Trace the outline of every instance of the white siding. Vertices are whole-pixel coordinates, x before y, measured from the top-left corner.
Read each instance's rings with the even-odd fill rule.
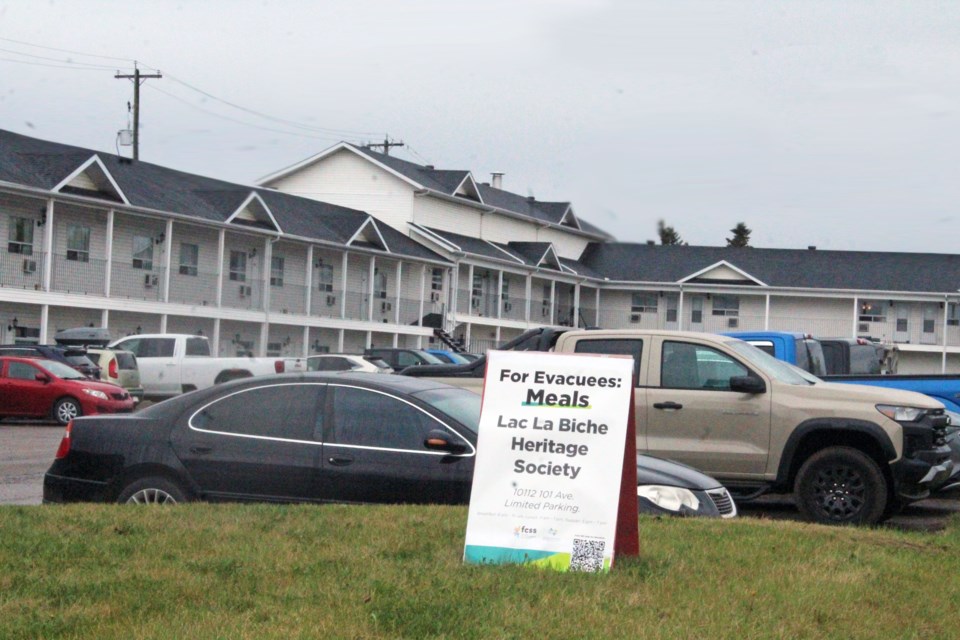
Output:
[[[539,242],[552,242],[559,257],[575,260],[581,256],[589,241],[583,237],[564,232],[558,229],[552,228],[542,228],[539,232]]]
[[[406,233],[407,222],[412,220],[413,196],[413,186],[370,162],[358,156],[355,152],[344,149],[316,163],[271,183],[271,188],[309,198],[365,211],[389,225]]]
[[[853,298],[843,299],[804,297],[779,297],[773,296],[770,305],[770,330],[791,331],[798,331],[822,337],[850,337],[853,326]]]
[[[485,234],[481,235],[481,211],[470,206],[431,197],[417,197],[414,201],[413,221],[420,225],[473,237],[482,237],[489,240]],[[493,216],[488,214],[483,218],[482,225],[486,230]]]

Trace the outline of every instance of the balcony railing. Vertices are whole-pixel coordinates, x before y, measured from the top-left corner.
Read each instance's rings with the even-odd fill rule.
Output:
[[[30,254],[2,252],[0,256],[0,286],[6,287],[38,290],[42,288],[43,278],[43,271],[45,264],[45,254],[41,252],[34,252]]]
[[[274,313],[304,314],[306,309],[306,297],[307,287],[302,284],[292,284],[284,281],[283,286],[279,286],[271,285],[270,292],[270,311]]]
[[[335,289],[329,291],[323,290],[314,290],[311,295],[311,302],[310,315],[334,318],[341,318],[341,311],[342,291]]]
[[[233,280],[226,280],[223,285],[222,302],[222,306],[231,308],[253,310],[263,310],[262,282],[249,280],[244,282]]]
[[[111,266],[111,275],[110,296],[117,297],[158,301],[163,300],[163,289],[165,280],[164,275],[166,271],[162,268],[144,269],[134,268],[128,263],[114,262]],[[103,291],[102,286],[99,293]]]
[[[168,298],[170,302],[200,306],[216,306],[217,282],[219,274],[211,272],[194,272],[189,268],[184,268],[181,274],[181,267],[172,270],[170,281],[170,290]]]
[[[52,262],[51,290],[56,292],[94,294],[103,295],[105,288],[106,260],[91,259],[87,252],[72,252],[68,255],[54,254]]]

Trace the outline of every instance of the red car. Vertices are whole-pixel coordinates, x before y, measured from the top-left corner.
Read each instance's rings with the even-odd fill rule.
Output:
[[[0,356],[0,417],[51,417],[61,424],[67,424],[71,419],[83,415],[130,412],[134,409],[134,400],[126,390],[113,384],[91,380],[68,365],[51,360],[26,357]]]

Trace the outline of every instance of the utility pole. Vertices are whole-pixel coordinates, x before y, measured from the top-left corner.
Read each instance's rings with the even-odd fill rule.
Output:
[[[369,148],[382,148],[385,155],[389,155],[391,147],[400,147],[405,146],[402,141],[398,142],[391,142],[386,134],[383,143],[370,143],[366,145]]]
[[[139,92],[141,84],[148,79],[158,79],[163,77],[160,72],[153,74],[142,74],[137,66],[135,61],[135,70],[133,74],[124,74],[116,73],[115,79],[131,79],[134,81],[133,118],[133,159],[138,161],[139,155]]]

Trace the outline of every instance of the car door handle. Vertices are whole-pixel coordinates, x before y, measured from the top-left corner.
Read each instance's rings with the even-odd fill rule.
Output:
[[[671,402],[654,403],[653,406],[655,409],[668,410],[678,410],[683,408],[683,405],[681,404],[670,401]]]
[[[338,466],[346,466],[352,464],[354,458],[336,457],[331,457],[327,459],[331,465]]]
[[[211,447],[203,446],[194,446],[189,449],[191,453],[197,454],[199,455],[203,455],[211,453],[212,449]]]

